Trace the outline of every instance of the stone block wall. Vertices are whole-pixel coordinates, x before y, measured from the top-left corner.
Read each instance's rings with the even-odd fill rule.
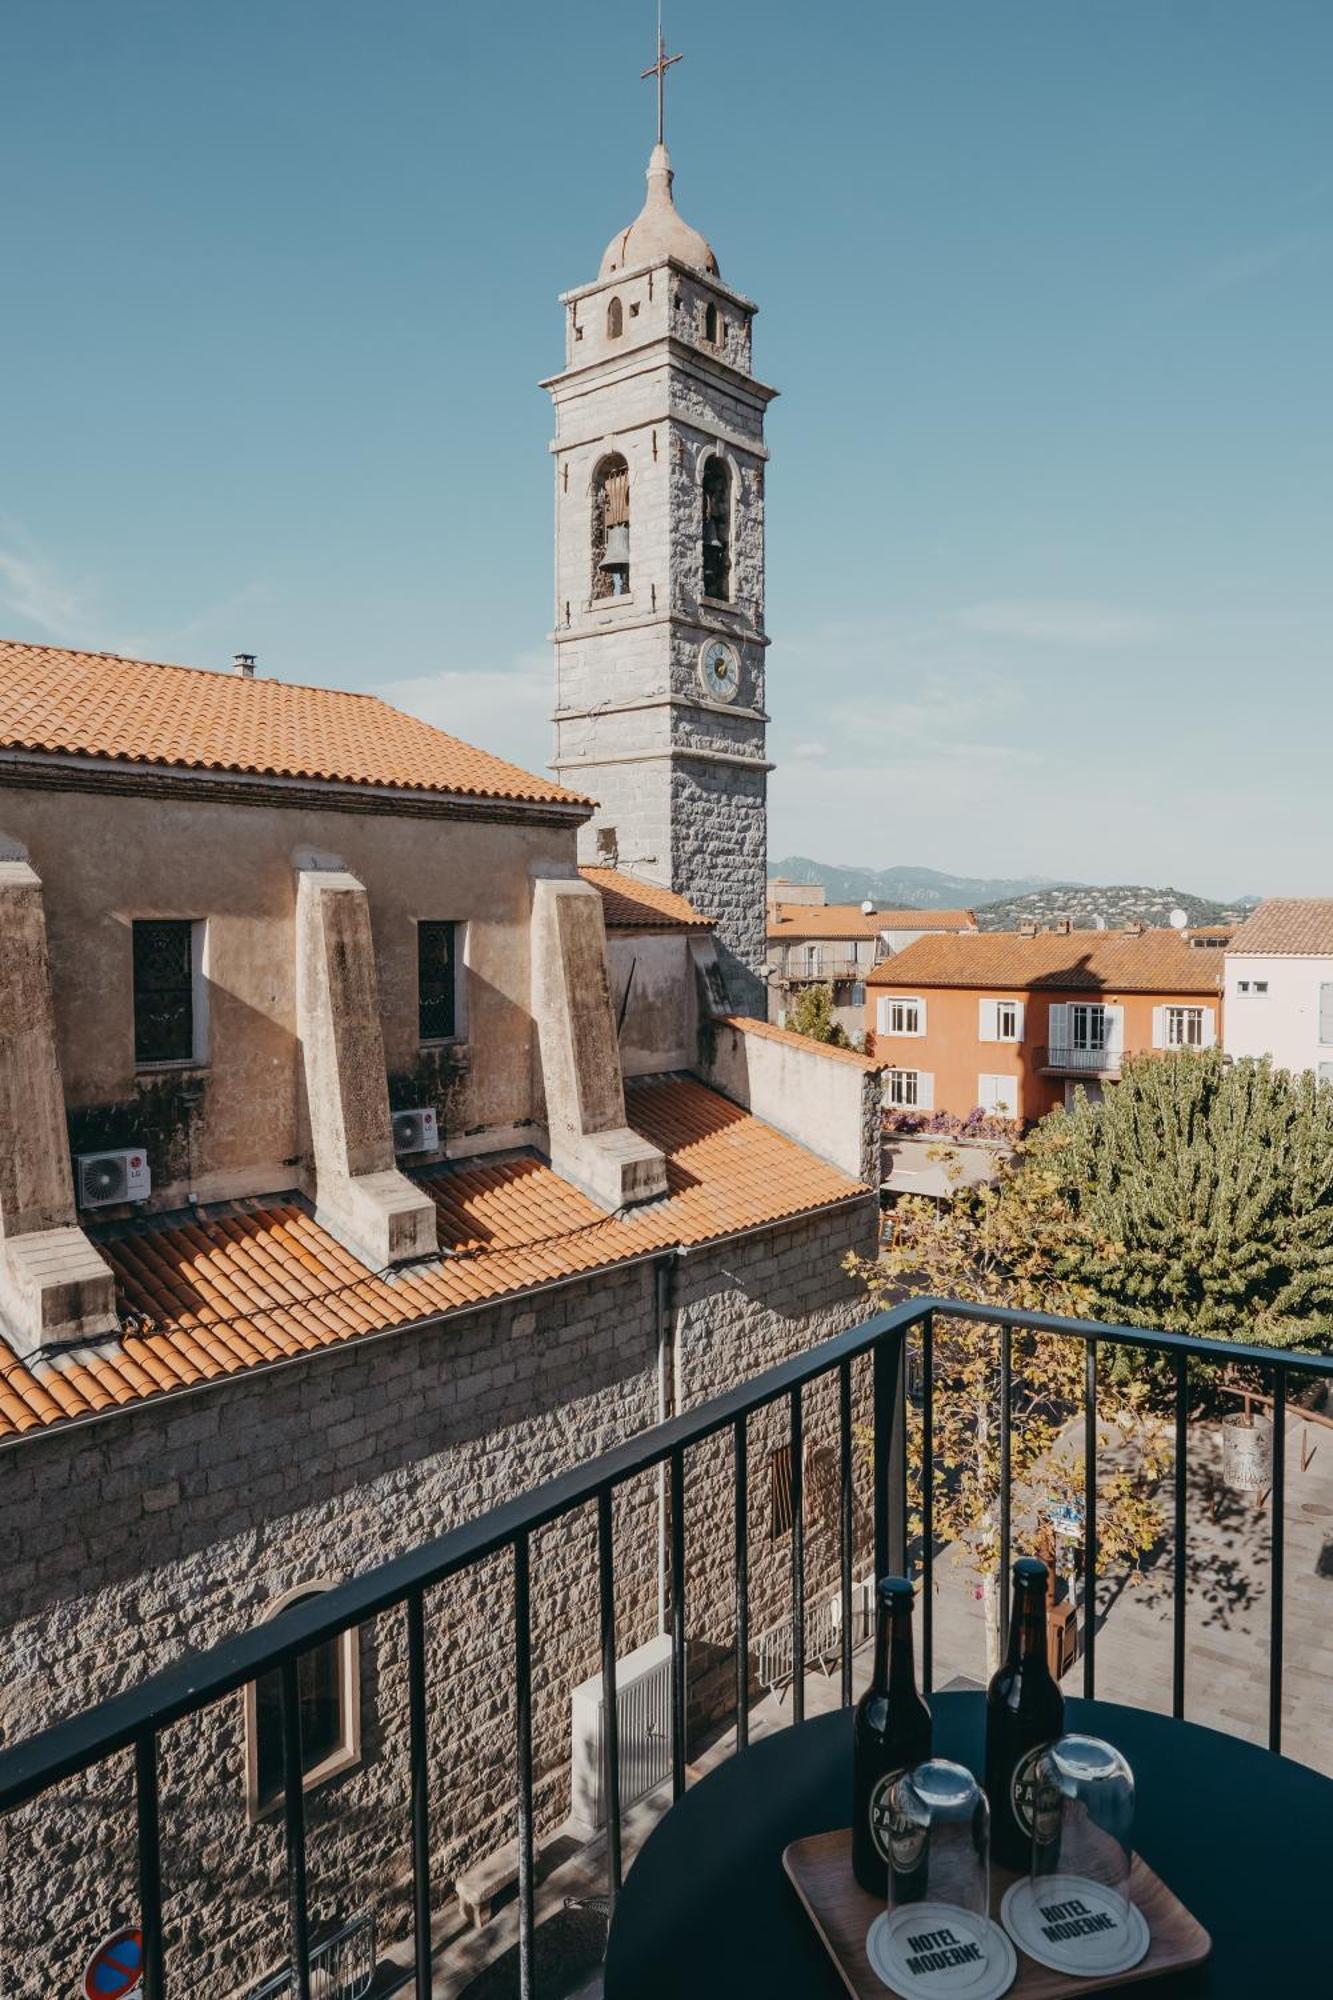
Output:
[[[0,1530],[11,1552],[0,1654],[0,1741],[24,1736],[267,1614],[295,1587],[339,1581],[437,1535],[650,1425],[659,1413],[655,1266],[648,1262],[520,1301],[372,1340],[22,1441],[3,1453]],[[167,1731],[160,1746],[170,1971],[200,1994],[237,1994],[285,1956],[282,1818],[248,1818],[242,1695],[234,1695]],[[512,1566],[503,1556],[432,1591],[427,1601],[433,1887],[441,1905],[461,1870],[514,1837]],[[843,1252],[874,1234],[872,1202],[673,1260],[674,1391],[688,1405],[854,1321],[865,1308],[839,1267]],[[92,1945],[135,1912],[132,1770],[121,1757],[0,1824],[0,1862],[14,1966],[4,2000],[42,2000],[75,1988]],[[307,1795],[311,1908],[316,1923],[374,1908],[383,1941],[410,1930],[406,1637],[401,1609],[359,1631],[361,1763]],[[568,1812],[569,1688],[599,1668],[595,1518],[590,1508],[533,1538],[534,1755],[538,1832],[549,1835]],[[730,1645],[730,1470],[701,1447],[687,1468],[687,1612],[695,1665],[694,1712],[717,1711],[705,1674]],[[646,1473],[616,1495],[618,1651],[623,1655],[658,1629],[659,1483]],[[766,1539],[765,1420],[756,1419],[752,1500],[755,1621],[779,1601],[763,1570],[783,1553]],[[820,1529],[811,1526],[811,1580],[826,1573]]]

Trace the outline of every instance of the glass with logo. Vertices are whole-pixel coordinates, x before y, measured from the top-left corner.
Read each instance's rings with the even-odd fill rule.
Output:
[[[947,1760],[933,1759],[901,1775],[889,1795],[887,1905],[868,1932],[865,1949],[878,1976],[894,1992],[927,2000],[994,2000],[1012,1984],[1017,1963],[1011,1942],[990,1917],[990,1814],[986,1796],[968,1769]]]
[[[1134,1777],[1124,1756],[1111,1744],[1084,1734],[1069,1734],[1048,1745],[1034,1767],[1032,1795],[1033,1828],[1030,1873],[1007,1892],[1002,1911],[1005,1927],[1028,1955],[1053,1969],[1083,1977],[1110,1977],[1133,1966],[1145,1955],[1150,1940],[1147,1922],[1130,1893],[1135,1799]]]

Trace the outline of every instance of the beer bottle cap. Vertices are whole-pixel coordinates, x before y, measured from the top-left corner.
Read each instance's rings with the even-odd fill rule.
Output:
[[[915,1587],[909,1579],[896,1576],[890,1576],[878,1580],[877,1593],[880,1602],[886,1608],[897,1609],[913,1605],[915,1597]]]
[[[1044,1594],[1049,1580],[1048,1566],[1038,1558],[1020,1558],[1013,1564],[1013,1580],[1016,1587],[1032,1591],[1041,1590]]]

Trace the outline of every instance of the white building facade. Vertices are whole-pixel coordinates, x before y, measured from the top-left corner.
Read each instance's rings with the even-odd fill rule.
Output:
[[[1240,1057],[1271,1057],[1277,1066],[1295,1072],[1310,1070],[1322,1081],[1333,1082],[1333,899],[1273,899],[1264,901],[1234,937],[1225,957],[1224,1045],[1228,1054]]]

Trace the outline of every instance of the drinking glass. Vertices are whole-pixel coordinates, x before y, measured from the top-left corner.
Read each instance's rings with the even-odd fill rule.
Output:
[[[903,1774],[889,1791],[889,1864],[887,1909],[870,1928],[865,1947],[878,1976],[894,1991],[933,2000],[966,1994],[966,2000],[997,2000],[1015,1977],[1016,1958],[1007,1936],[990,1918],[989,1804],[971,1773],[956,1763],[936,1758]]]
[[[1108,1742],[1073,1733],[1050,1744],[1033,1769],[1033,1831],[1031,1873],[1006,1892],[1002,1914],[1007,1929],[1026,1952],[1051,1968],[1086,1976],[1112,1974],[1138,1963],[1150,1943],[1147,1923],[1129,1894],[1135,1798],[1134,1777],[1123,1755]]]

